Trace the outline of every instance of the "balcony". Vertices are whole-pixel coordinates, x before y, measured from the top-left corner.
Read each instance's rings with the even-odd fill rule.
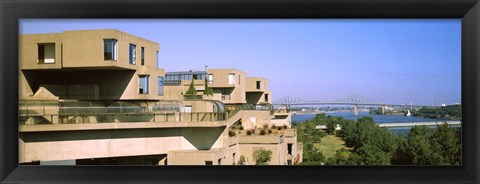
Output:
[[[240,135],[239,138],[238,143],[243,144],[276,144],[283,143],[283,135]]]
[[[120,101],[115,102],[83,101],[22,101],[19,105],[19,125],[43,125],[74,124],[93,124],[116,123],[164,123],[171,122],[175,125],[179,125],[185,123],[191,126],[204,126],[206,122],[221,122],[227,119],[227,112],[180,112],[180,106],[183,105],[175,101],[151,102],[135,102],[138,104]],[[194,124],[196,123],[205,123],[203,124]]]

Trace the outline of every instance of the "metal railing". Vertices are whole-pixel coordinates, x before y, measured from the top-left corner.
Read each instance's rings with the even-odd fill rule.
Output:
[[[87,114],[19,114],[19,124],[71,124],[94,123],[110,123],[133,122],[200,122],[219,121],[223,121],[227,119],[227,113],[207,112],[172,112],[170,113],[109,113]]]

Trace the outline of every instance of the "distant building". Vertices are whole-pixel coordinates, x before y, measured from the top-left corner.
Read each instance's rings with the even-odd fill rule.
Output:
[[[291,128],[291,118],[287,106],[273,106],[267,79],[254,77],[249,78],[245,72],[234,69],[211,69],[204,71],[165,72],[158,58],[160,44],[127,33],[112,29],[96,30],[65,31],[61,33],[20,35],[19,100],[19,164],[29,164],[54,165],[58,164],[75,165],[227,165],[237,164],[242,155],[248,159],[250,164],[255,164],[251,153],[260,149],[270,149],[273,153],[270,165],[285,165],[302,162],[302,145],[297,142],[296,130]],[[185,94],[193,80],[197,94],[191,95]],[[205,84],[213,89],[213,95],[204,95]],[[256,129],[254,134],[251,129]]]

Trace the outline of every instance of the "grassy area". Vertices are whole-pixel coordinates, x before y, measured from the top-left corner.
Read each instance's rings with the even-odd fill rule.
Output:
[[[343,147],[347,148],[345,149],[350,149],[345,146],[345,142],[340,138],[333,135],[327,135],[327,136],[321,139],[321,143],[315,143],[314,146],[315,147],[319,149],[322,147],[323,147],[323,153],[326,158],[331,157],[333,157],[335,154],[336,150],[340,149]]]

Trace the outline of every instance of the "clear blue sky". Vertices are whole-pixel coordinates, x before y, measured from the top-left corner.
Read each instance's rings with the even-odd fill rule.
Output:
[[[460,102],[461,98],[461,19],[450,19],[422,20],[418,19],[398,20],[339,20],[335,19],[301,20],[228,20],[144,19],[110,20],[100,19],[22,19],[20,23],[20,33],[24,34],[61,32],[67,30],[113,28],[160,43],[160,67],[168,71],[181,71],[193,69],[202,70],[206,64],[210,68],[236,68],[246,72],[250,76],[264,77],[269,79],[269,85],[274,100],[289,95],[314,100],[333,100],[356,94],[389,103],[399,103],[430,104],[432,95],[436,105],[443,103],[450,104]]]

